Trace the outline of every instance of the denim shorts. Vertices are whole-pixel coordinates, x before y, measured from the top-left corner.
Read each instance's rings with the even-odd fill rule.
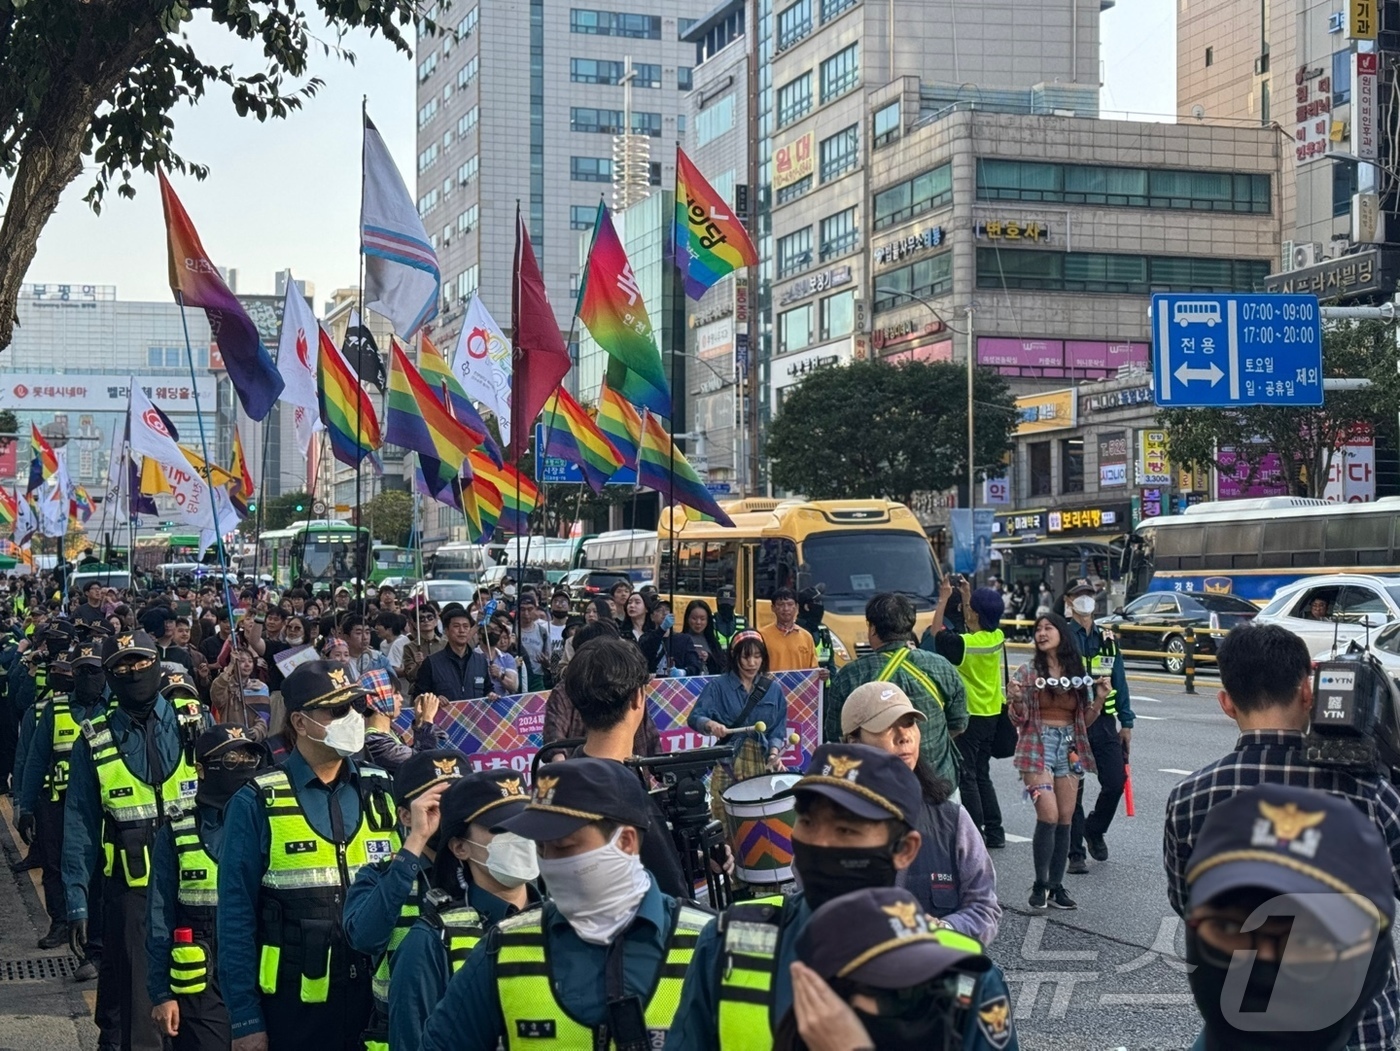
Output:
[[[1075,729],[1073,725],[1065,726],[1042,726],[1041,735],[1044,752],[1044,766],[1054,777],[1066,777],[1070,776],[1069,753],[1075,744]]]

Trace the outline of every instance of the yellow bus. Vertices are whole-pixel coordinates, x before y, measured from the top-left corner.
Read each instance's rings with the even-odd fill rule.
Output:
[[[679,625],[687,602],[698,597],[712,606],[720,586],[734,586],[737,610],[752,625],[763,626],[773,622],[770,599],[775,588],[824,586],[825,624],[833,634],[838,665],[869,652],[864,607],[877,592],[896,591],[909,595],[918,610],[918,634],[932,621],[938,590],[935,562],[928,537],[912,513],[902,504],[879,500],[808,501],[749,498],[720,504],[734,521],[734,528],[685,518],[684,509],[663,508],[658,529],[656,585],[662,596],[671,593],[674,565],[674,612]]]

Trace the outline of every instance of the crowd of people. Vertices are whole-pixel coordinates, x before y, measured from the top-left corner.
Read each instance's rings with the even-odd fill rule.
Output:
[[[1134,718],[1118,642],[1094,623],[1096,587],[1082,580],[1035,616],[1030,657],[1013,670],[1002,629],[1008,594],[951,576],[943,581],[932,626],[918,637],[916,605],[902,593],[876,593],[865,606],[868,649],[837,668],[818,589],[772,594],[773,622],[753,629],[736,613],[733,589],[687,604],[679,621],[662,595],[624,583],[576,611],[567,590],[481,589],[469,604],[400,601],[398,593],[193,587],[125,594],[95,582],[68,596],[53,577],[6,580],[0,765],[51,921],[40,948],[72,947],[81,981],[96,978],[100,1048],[421,1050],[520,1047],[904,1049],[1017,1047],[1013,1009],[993,949],[1002,915],[993,856],[1008,840],[989,764],[1009,757],[1035,813],[1030,910],[1076,908],[1064,880],[1109,857],[1106,835],[1121,798]],[[1172,907],[1186,919],[1190,985],[1203,1015],[1199,1048],[1392,1046],[1400,1010],[1389,932],[1400,864],[1400,796],[1384,779],[1306,765],[1300,752],[1311,700],[1307,648],[1281,628],[1243,626],[1220,644],[1221,707],[1242,729],[1236,752],[1181,782],[1168,805],[1165,847]],[[810,671],[824,682],[822,739],[792,779],[791,885],[736,882],[738,900],[716,915],[687,872],[650,776],[626,761],[662,752],[645,694],[654,677],[705,675],[687,725],[728,750],[709,777],[710,815],[723,822],[728,786],[783,771],[790,753],[783,671]],[[487,702],[529,690],[547,690],[541,761],[535,771],[478,769],[442,732],[444,707]],[[1304,1031],[1296,1003],[1319,1004],[1306,967],[1347,960],[1355,983],[1331,1017]],[[1278,982],[1295,996],[1281,1031],[1252,1032],[1223,994],[1228,984],[1261,1008]],[[1258,917],[1288,894],[1306,898],[1287,918]],[[1263,962],[1240,981],[1235,953],[1248,948]],[[728,846],[708,858],[714,873],[735,874]],[[1092,774],[1099,792],[1087,814],[1084,787]]]

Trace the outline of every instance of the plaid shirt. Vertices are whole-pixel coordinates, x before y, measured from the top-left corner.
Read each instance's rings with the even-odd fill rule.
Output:
[[[1038,674],[1032,661],[1016,669],[1011,678],[1020,688],[1018,701],[1009,700],[1012,691],[1008,691],[1008,716],[1017,730],[1017,741],[1013,758],[1013,768],[1022,773],[1032,773],[1047,770],[1042,732],[1041,701],[1045,691],[1036,688],[1035,684]],[[1090,710],[1088,690],[1079,690],[1079,702],[1074,713],[1075,748],[1086,772],[1097,773],[1096,763],[1087,734],[1086,714]]]
[[[1300,749],[1303,734],[1296,731],[1248,731],[1241,734],[1233,752],[1182,780],[1172,791],[1168,799],[1163,849],[1170,905],[1184,918],[1188,899],[1186,873],[1196,839],[1210,808],[1239,792],[1264,783],[1287,785],[1330,792],[1350,799],[1380,830],[1390,850],[1397,894],[1400,898],[1400,794],[1385,778],[1359,777],[1344,770],[1307,765]],[[1384,990],[1363,1013],[1349,1047],[1370,1051],[1393,1048],[1400,1012],[1400,993],[1393,964]]]

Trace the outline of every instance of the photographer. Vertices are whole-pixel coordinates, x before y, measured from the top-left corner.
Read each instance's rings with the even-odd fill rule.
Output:
[[[1389,852],[1396,886],[1400,890],[1400,794],[1385,778],[1362,771],[1307,765],[1302,738],[1309,725],[1312,702],[1312,663],[1306,644],[1281,626],[1246,624],[1232,629],[1218,648],[1217,658],[1222,687],[1218,699],[1222,711],[1237,723],[1241,732],[1234,751],[1182,780],[1168,798],[1163,850],[1170,906],[1184,918],[1187,914],[1189,864],[1211,810],[1253,785],[1268,784],[1317,789],[1347,798],[1378,827]],[[1381,992],[1362,1014],[1350,1046],[1368,1051],[1393,1047],[1400,1013],[1400,994],[1392,968]]]

